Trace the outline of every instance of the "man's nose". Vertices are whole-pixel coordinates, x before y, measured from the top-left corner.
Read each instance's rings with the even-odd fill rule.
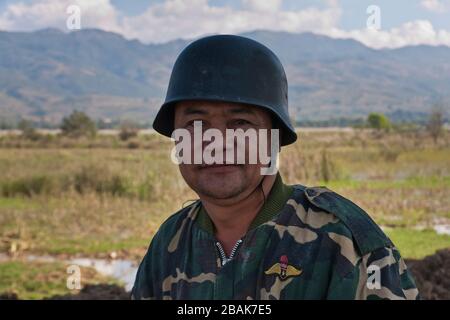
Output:
[[[213,134],[211,135],[215,138],[212,138],[208,141],[203,140],[203,147],[205,147],[210,144],[214,142],[218,143],[217,139],[221,139],[222,140],[222,144],[224,147],[224,151],[226,147],[226,132],[227,128],[226,124],[220,123],[216,124],[212,124],[207,128],[204,129],[203,134],[204,135],[206,131],[211,129],[218,130]],[[216,133],[220,133],[219,137]]]

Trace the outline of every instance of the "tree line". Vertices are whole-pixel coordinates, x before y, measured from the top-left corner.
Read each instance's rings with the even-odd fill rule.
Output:
[[[96,135],[99,128],[101,129],[105,128],[104,123],[100,122],[96,122],[83,112],[75,110],[68,116],[63,118],[59,128],[61,131],[61,135],[73,138],[86,137],[92,138]],[[381,113],[373,112],[368,115],[366,119],[353,119],[346,125],[357,128],[370,128],[379,132],[395,130],[398,125],[393,124],[387,115]],[[431,112],[426,123],[425,128],[436,143],[443,134],[445,122],[443,108],[435,107]],[[118,124],[119,134],[119,138],[124,141],[137,136],[139,131],[143,126],[131,120],[123,120]],[[19,129],[24,137],[33,140],[39,139],[39,134],[32,122],[23,118],[18,124],[17,129]],[[306,122],[300,123],[300,126],[329,126],[334,124],[329,121],[324,125],[319,125],[314,122]],[[339,121],[333,125],[339,126],[343,120]]]

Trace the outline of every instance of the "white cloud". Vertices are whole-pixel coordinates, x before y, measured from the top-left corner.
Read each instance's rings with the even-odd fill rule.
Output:
[[[6,30],[27,31],[51,27],[63,29],[66,25],[66,21],[69,15],[65,11],[71,5],[79,6],[81,10],[81,18],[82,28],[93,27],[99,27],[106,30],[120,32],[121,30],[118,24],[118,14],[115,9],[108,0],[39,0],[28,4],[22,2],[9,4],[0,15],[0,29]]]
[[[282,3],[282,0],[263,0],[265,1],[257,0],[242,0],[242,2],[244,6],[244,8],[248,8],[249,10],[253,10],[261,12],[269,12],[278,11]]]
[[[151,5],[142,15],[131,17],[124,17],[123,22],[124,31],[127,36],[135,37],[145,41],[160,42],[178,38],[190,38],[213,33],[235,33],[259,29],[279,30],[295,32],[310,31],[324,31],[337,25],[341,13],[339,8],[331,8],[323,10],[311,8],[295,11],[284,11],[280,9],[281,1],[268,1],[244,0],[243,9],[237,10],[230,7],[216,7],[209,5],[208,0],[193,0],[189,1],[179,0],[168,0],[163,3]]]
[[[111,4],[110,0],[35,0],[30,3],[17,3],[8,5],[0,14],[0,29],[9,30],[33,30],[50,27],[65,29],[67,16],[66,9],[71,3],[81,7],[81,28],[97,28],[120,33],[128,38],[136,38],[144,42],[164,42],[179,38],[187,39],[215,33],[239,33],[247,31],[264,29],[277,31],[300,32],[309,31],[339,38],[353,38],[373,48],[389,47],[393,48],[408,45],[424,44],[437,45],[442,44],[450,46],[450,31],[434,29],[433,25],[427,20],[416,20],[388,30],[377,30],[362,29],[347,31],[338,28],[342,12],[338,0],[325,0],[326,7],[322,9],[310,7],[299,10],[282,10],[282,0],[242,0],[242,8],[236,9],[229,6],[214,6],[209,4],[208,0],[169,0],[152,4],[138,16],[124,16]],[[422,5],[437,8],[450,0],[423,0]]]
[[[0,14],[0,29],[28,31],[43,28],[54,27],[64,29],[67,17],[66,8],[73,3],[81,8],[81,23],[83,28],[94,27],[106,30],[119,32],[128,38],[136,38],[146,42],[162,42],[180,38],[190,38],[213,33],[234,33],[260,29],[279,30],[295,32],[310,31],[324,31],[335,26],[338,22],[341,14],[340,9],[335,7],[323,10],[311,8],[295,11],[284,11],[280,9],[282,0],[243,0],[243,7],[240,11],[229,7],[211,6],[207,0],[167,0],[161,3],[152,4],[146,11],[137,16],[128,17],[120,14],[109,0],[36,0],[30,4],[21,3],[11,4]]]
[[[405,23],[399,27],[385,30],[364,29],[360,30],[344,31],[336,29],[329,33],[330,36],[341,38],[352,38],[361,42],[373,48],[396,48],[409,45],[418,45],[422,44],[431,45],[445,45],[450,46],[450,31],[444,30],[435,30],[431,23],[426,20],[418,20]]]
[[[450,10],[450,1],[448,0],[422,0],[420,4],[421,4],[421,6],[430,11],[438,13],[443,13],[449,10]]]

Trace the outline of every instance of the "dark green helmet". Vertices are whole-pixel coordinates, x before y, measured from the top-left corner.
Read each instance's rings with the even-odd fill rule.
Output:
[[[260,43],[245,37],[230,35],[216,35],[202,38],[191,43],[179,55],[174,65],[169,83],[166,98],[153,123],[153,128],[158,132],[166,136],[170,137],[174,129],[174,104],[179,101],[190,100],[204,100],[243,103],[261,107],[271,112],[275,124],[281,131],[281,145],[287,145],[296,141],[297,136],[290,122],[288,111],[288,88],[286,76],[282,65],[276,55],[269,49]]]

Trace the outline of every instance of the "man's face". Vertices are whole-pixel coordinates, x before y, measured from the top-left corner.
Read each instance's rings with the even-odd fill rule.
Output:
[[[260,169],[264,166],[258,160],[256,164],[248,164],[249,143],[245,143],[245,151],[246,159],[245,164],[225,164],[226,155],[228,151],[226,141],[226,129],[244,129],[242,130],[255,129],[257,133],[261,129],[267,129],[268,135],[267,141],[268,145],[266,150],[270,156],[270,130],[272,126],[271,118],[269,113],[259,108],[243,104],[223,102],[193,101],[178,102],[175,108],[174,129],[187,129],[191,134],[191,145],[194,146],[194,122],[201,121],[203,131],[214,128],[221,131],[223,138],[223,164],[219,165],[215,164],[211,165],[203,164],[179,164],[180,171],[187,184],[201,197],[214,201],[221,200],[237,202],[245,198],[257,188],[263,177]],[[203,149],[212,142],[203,142]],[[235,141],[234,159],[236,160],[237,153]],[[194,147],[190,149],[193,156]]]

